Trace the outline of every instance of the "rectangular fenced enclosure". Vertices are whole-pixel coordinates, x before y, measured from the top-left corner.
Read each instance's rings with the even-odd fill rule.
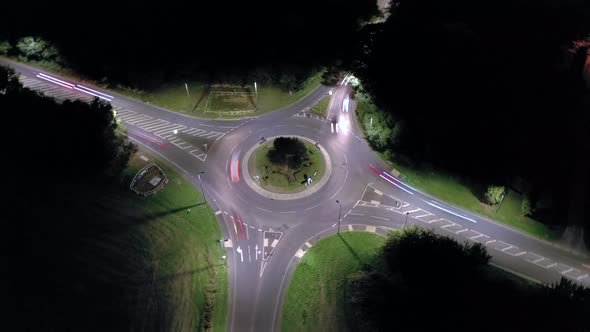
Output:
[[[234,89],[234,91],[226,90],[221,90],[211,91],[208,96],[205,112],[226,113],[234,114],[239,113],[248,113],[256,111],[256,98],[255,93],[242,89]]]

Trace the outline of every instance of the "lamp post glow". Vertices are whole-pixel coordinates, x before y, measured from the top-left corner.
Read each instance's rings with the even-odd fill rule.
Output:
[[[338,199],[337,201],[336,199],[336,203],[340,204],[339,205],[339,210],[338,221],[338,225],[337,234],[339,235],[340,226],[341,218],[341,204]]]
[[[256,105],[254,106],[258,107],[258,97],[257,88],[257,84],[258,83],[254,82],[255,93],[256,99]]]

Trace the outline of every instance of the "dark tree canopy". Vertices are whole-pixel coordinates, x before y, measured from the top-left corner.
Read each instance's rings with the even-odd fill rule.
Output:
[[[307,150],[304,144],[299,139],[291,137],[278,137],[273,142],[273,149],[269,150],[268,155],[270,161],[275,164],[281,165],[285,165],[294,170],[300,168],[307,155]]]
[[[587,50],[579,49],[573,58],[569,50],[575,41],[590,37],[590,2],[577,0],[553,1],[518,0],[505,2],[453,0],[449,1],[417,0],[400,0],[386,23],[367,27],[357,48],[358,56],[352,67],[381,109],[392,113],[395,119],[403,119],[405,125],[393,152],[403,160],[412,160],[415,166],[436,167],[485,185],[495,183],[511,185],[518,177],[526,182],[530,191],[550,197],[556,211],[567,210],[567,187],[577,162],[590,153],[586,140],[590,118],[587,106],[589,94],[581,75]],[[552,221],[564,223],[566,218],[557,212]]]
[[[288,81],[304,77],[315,67],[340,61],[350,48],[350,42],[358,28],[358,21],[369,17],[376,12],[376,1],[333,0],[321,1],[306,0],[288,4],[275,1],[169,1],[165,3],[123,2],[108,0],[100,2],[100,10],[85,10],[72,15],[72,6],[55,3],[39,3],[36,10],[30,11],[31,5],[27,3],[27,25],[7,17],[0,30],[11,37],[40,34],[57,45],[66,61],[84,74],[99,79],[106,77],[110,80],[140,87],[158,86],[163,81],[180,80],[198,75],[204,79],[223,79],[242,78],[246,75],[280,82],[289,77]],[[17,13],[25,9],[15,3],[7,5],[4,11]],[[45,24],[50,17],[51,24]]]
[[[124,290],[129,289],[128,278],[121,277],[116,281],[100,280],[93,275],[99,268],[88,263],[131,264],[122,253],[93,252],[91,240],[105,236],[106,230],[115,234],[112,220],[105,220],[96,216],[94,209],[104,209],[105,202],[94,201],[102,190],[110,190],[114,201],[121,192],[119,180],[130,156],[135,150],[135,146],[128,142],[115,119],[110,105],[96,100],[90,104],[77,101],[58,102],[21,86],[12,70],[0,66],[0,106],[9,124],[6,137],[16,138],[5,150],[4,167],[10,171],[3,173],[4,184],[8,199],[5,203],[10,210],[5,212],[8,227],[14,227],[16,231],[6,231],[10,236],[4,242],[11,250],[7,264],[12,271],[9,277],[7,298],[17,303],[10,303],[18,313],[26,313],[29,319],[16,322],[21,330],[81,330],[110,331],[121,330],[129,321],[128,311],[132,300]],[[117,221],[123,220],[130,225],[136,220],[121,215]]]
[[[449,238],[438,236],[426,230],[412,228],[403,233],[390,236],[385,245],[380,258],[382,263],[373,264],[376,268],[351,277],[347,296],[349,315],[349,325],[353,331],[451,331],[456,332],[477,330],[482,331],[585,331],[587,326],[587,314],[590,310],[590,291],[565,279],[554,285],[533,285],[506,279],[506,275],[499,275],[487,266],[490,257],[483,245],[462,245]]]

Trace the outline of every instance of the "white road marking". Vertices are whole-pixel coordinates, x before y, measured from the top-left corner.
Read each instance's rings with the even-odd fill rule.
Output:
[[[271,213],[272,213],[272,211],[258,207],[256,207],[257,209]]]
[[[429,202],[425,201],[426,203],[430,205],[446,212],[462,218],[470,221],[474,223],[476,223],[478,222],[470,218],[463,216],[459,214],[446,209],[435,204],[433,204]]]
[[[364,216],[364,214],[357,213],[349,212],[350,215],[360,216]]]
[[[390,220],[390,219],[377,216],[369,216],[372,218],[383,220]]]

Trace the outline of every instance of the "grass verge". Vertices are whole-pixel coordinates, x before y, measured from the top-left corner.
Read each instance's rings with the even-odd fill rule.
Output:
[[[326,97],[312,107],[309,112],[316,115],[323,117],[326,117],[331,96],[326,96]]]
[[[554,241],[559,238],[560,232],[540,222],[526,216],[522,215],[521,206],[523,197],[515,191],[509,190],[507,195],[499,208],[482,203],[472,191],[472,185],[462,183],[461,179],[456,178],[433,171],[422,171],[403,166],[398,163],[392,161],[385,155],[381,153],[380,156],[385,160],[394,168],[402,173],[404,181],[410,185],[422,191],[447,202],[454,205],[479,214],[500,222],[538,237],[542,239]]]
[[[350,275],[366,268],[366,264],[373,262],[386,238],[373,233],[357,232],[342,232],[340,237],[336,235],[325,238],[316,243],[303,257],[297,266],[287,292],[282,310],[281,331],[347,331],[345,312],[345,304],[347,280]]]
[[[214,103],[228,104],[233,107],[252,109],[252,103],[258,108],[255,112],[239,114],[233,114],[229,112],[206,112],[208,99],[211,92],[216,90],[221,91],[240,89],[255,94],[254,87],[247,87],[211,86],[200,81],[166,82],[156,89],[150,90],[141,90],[119,85],[113,86],[105,86],[89,79],[69,68],[50,61],[27,61],[23,59],[9,58],[12,60],[19,61],[31,66],[51,72],[66,78],[97,86],[147,103],[170,110],[205,118],[234,119],[246,116],[255,116],[277,110],[301,99],[321,84],[321,78],[325,70],[319,71],[304,82],[301,91],[285,91],[277,86],[258,84],[258,100],[256,105],[255,97],[250,95],[237,103],[233,101],[214,100]],[[214,109],[218,109],[219,105],[214,105]]]
[[[121,94],[170,110],[206,118],[223,118],[232,119],[247,116],[255,116],[276,110],[293,103],[304,97],[320,84],[323,70],[305,80],[302,90],[295,92],[284,91],[276,86],[258,84],[258,100],[256,104],[254,87],[211,86],[198,81],[180,82],[174,82],[166,83],[157,89],[148,91],[117,87],[112,90]],[[251,93],[238,101],[224,100],[219,100],[219,96],[215,96],[212,103],[208,102],[211,92],[237,90]],[[249,110],[257,107],[256,111],[248,113],[234,114],[230,112],[242,109]],[[214,112],[206,110],[214,110]]]
[[[272,141],[267,142],[255,150],[248,161],[249,172],[252,177],[256,175],[260,177],[259,181],[255,180],[265,189],[275,192],[298,192],[309,188],[302,183],[305,179],[306,175],[313,178],[312,186],[317,184],[325,172],[325,161],[321,152],[318,148],[306,141],[301,140],[307,149],[308,153],[309,162],[304,164],[299,170],[294,173],[295,181],[288,182],[287,176],[279,172],[280,167],[273,165],[267,157],[268,153],[273,147]]]
[[[150,287],[141,288],[137,298],[143,299],[142,308],[157,307],[160,327],[169,330],[202,330],[225,331],[228,295],[227,268],[226,262],[220,257],[225,253],[218,241],[222,236],[219,225],[213,212],[209,206],[195,204],[203,201],[203,196],[188,182],[166,165],[158,163],[169,179],[169,183],[157,194],[145,197],[137,196],[130,192],[120,195],[121,202],[117,205],[125,215],[145,221],[136,225],[126,233],[133,241],[132,251],[142,250],[144,266],[139,271],[151,270]],[[140,150],[131,160],[125,174],[130,176],[151,161],[158,161]],[[144,155],[151,159],[147,162],[138,157]],[[129,254],[136,255],[136,251]]]
[[[523,197],[515,191],[509,191],[500,208],[496,213],[496,207],[482,203],[475,193],[478,186],[471,183],[467,183],[461,179],[444,173],[432,170],[423,170],[407,167],[394,160],[389,152],[384,152],[375,151],[383,160],[402,174],[402,179],[410,185],[423,192],[456,206],[492,219],[545,240],[555,241],[560,237],[560,231],[522,214],[521,207]],[[378,111],[375,106],[370,100],[362,99],[357,110],[357,118],[366,138],[374,144],[386,148],[390,145],[389,136],[397,134],[396,130],[388,128],[383,113]],[[374,117],[376,120],[370,125],[369,119]]]

